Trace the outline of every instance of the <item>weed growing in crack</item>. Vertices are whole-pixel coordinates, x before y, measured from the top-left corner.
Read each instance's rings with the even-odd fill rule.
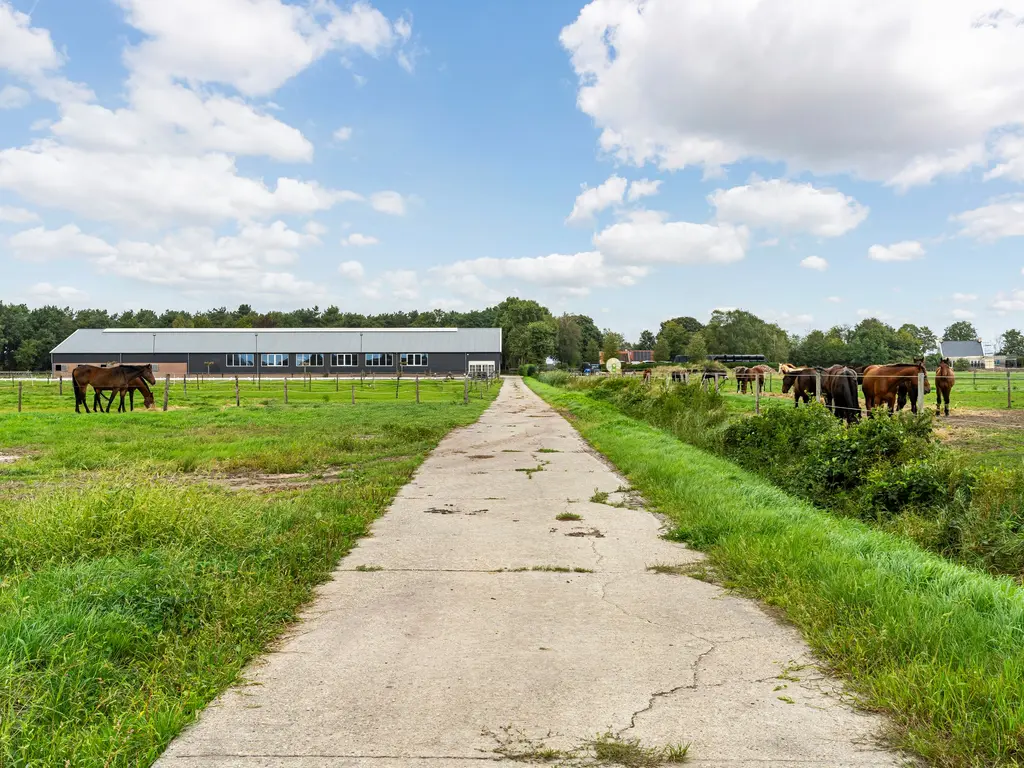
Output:
[[[500,735],[486,730],[482,734],[495,738],[499,745],[492,751],[506,760],[525,763],[556,763],[563,768],[595,768],[599,766],[621,766],[625,768],[655,768],[666,765],[681,764],[688,758],[689,745],[676,744],[657,747],[643,746],[639,739],[625,739],[610,732],[600,734],[590,741],[570,750],[557,749],[546,746],[543,740],[530,739],[522,730],[507,726],[499,729]],[[554,735],[549,732],[545,738],[550,738]]]
[[[787,696],[778,696],[777,699],[784,702],[784,703],[791,704],[795,704],[795,701],[791,698]]]
[[[364,572],[372,572],[384,570],[383,567],[375,565],[359,565],[355,567],[355,571]]]
[[[596,488],[594,493],[589,500],[593,503],[606,504],[610,494],[606,491],[601,491]]]
[[[545,448],[541,448],[536,451],[538,453],[560,453],[560,451],[556,449]]]
[[[624,739],[609,732],[599,736],[589,745],[598,764],[610,763],[631,768],[642,768],[655,767],[667,764],[677,764],[683,762],[687,757],[689,745],[674,745],[663,747],[647,747],[640,744],[640,739]]]
[[[576,513],[564,512],[556,515],[555,519],[559,521],[577,521],[582,520],[582,516]]]
[[[646,567],[646,570],[657,574],[668,575],[690,575],[693,568],[693,564],[679,564],[675,565],[665,564],[653,564]]]
[[[570,573],[595,573],[590,569],[578,567],[553,566],[549,565],[542,565],[540,566],[520,567],[509,569],[502,568],[491,571],[492,573],[509,572],[513,573],[522,572],[547,572]]]
[[[528,478],[532,480],[533,474],[537,472],[544,471],[543,464],[539,464],[535,467],[525,468],[516,468],[515,471],[518,472],[523,472],[527,474]]]

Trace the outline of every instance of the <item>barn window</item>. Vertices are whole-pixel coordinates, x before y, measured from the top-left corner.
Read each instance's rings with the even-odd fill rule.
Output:
[[[366,353],[366,365],[369,367],[391,367],[394,365],[392,353]]]
[[[323,367],[324,363],[324,355],[317,353],[308,353],[304,354],[296,354],[296,367]]]
[[[254,367],[254,355],[250,353],[234,353],[226,355],[226,367]]]
[[[261,354],[261,359],[260,364],[264,367],[287,367],[289,363],[289,354],[282,354],[272,353],[270,354]]]
[[[402,353],[400,358],[402,366],[407,366],[422,367],[428,365],[428,355],[425,353]]]
[[[336,353],[331,355],[331,367],[354,367],[358,365],[357,358],[357,354],[353,353]]]

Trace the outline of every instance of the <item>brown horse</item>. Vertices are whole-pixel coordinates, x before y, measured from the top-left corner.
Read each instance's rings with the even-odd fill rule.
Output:
[[[148,385],[142,378],[133,380],[126,388],[120,390],[112,389],[107,402],[105,412],[109,413],[114,397],[120,393],[118,414],[126,411],[124,402],[126,391],[129,397],[130,410],[134,411],[134,395],[136,391],[140,392],[143,398],[144,407],[148,409],[155,405],[155,399]],[[95,392],[94,401],[94,410],[101,410],[101,391],[94,388]]]
[[[900,364],[869,366],[864,371],[862,385],[865,397],[865,406],[869,414],[876,407],[885,405],[891,414],[895,412],[898,398],[910,399],[912,412],[917,414],[918,375],[924,372],[924,394],[930,393],[931,389],[923,359],[916,359],[913,364]]]
[[[769,365],[759,364],[748,369],[748,375],[752,380],[752,385],[756,387],[757,391],[760,392],[764,390],[765,381],[768,374],[775,372]]]
[[[741,366],[739,366],[733,369],[736,378],[737,386],[737,393],[746,393],[747,385],[751,380],[749,374],[749,368]]]
[[[949,405],[950,393],[955,383],[955,375],[952,367],[951,362],[948,358],[943,358],[935,374],[937,398],[936,407],[936,415],[938,415],[943,401],[945,405],[944,412],[946,417],[950,416]]]
[[[783,376],[782,393],[787,395],[792,389],[794,396],[794,407],[798,407],[801,398],[807,404],[815,397],[816,389],[816,379],[818,370],[810,367],[804,368],[796,368],[789,365]]]
[[[72,380],[76,401],[76,412],[80,412],[79,406],[84,406],[87,413],[90,413],[86,396],[88,385],[93,386],[94,390],[125,390],[133,383],[141,379],[147,381],[151,384],[156,384],[151,364],[143,365],[120,365],[107,368],[87,365],[79,365],[72,371]]]

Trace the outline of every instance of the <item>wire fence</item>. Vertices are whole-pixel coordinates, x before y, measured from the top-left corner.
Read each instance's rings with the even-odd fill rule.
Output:
[[[358,405],[372,403],[467,403],[472,399],[485,399],[498,384],[498,377],[380,377],[371,375],[362,377],[218,377],[208,378],[201,375],[177,376],[165,375],[146,385],[153,399],[150,407],[164,411],[180,408],[209,406],[228,407],[316,404]],[[76,409],[74,388],[70,377],[59,376],[50,378],[27,378],[0,379],[0,411],[32,412]],[[100,393],[99,406],[105,412],[114,412],[120,408],[120,393],[107,390]],[[124,409],[133,409],[146,401],[143,392],[136,390],[125,395]],[[91,411],[97,403],[97,393],[89,387],[85,404]]]

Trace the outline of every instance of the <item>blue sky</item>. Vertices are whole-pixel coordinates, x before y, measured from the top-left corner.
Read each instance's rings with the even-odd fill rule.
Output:
[[[810,0],[522,2],[284,2],[280,0],[0,0],[0,300],[77,306],[202,308],[246,302],[262,309],[334,304],[353,311],[483,307],[511,294],[538,299],[556,311],[583,312],[630,337],[682,313],[704,320],[715,307],[743,307],[797,332],[873,316],[941,329],[957,319],[971,319],[986,340],[1024,323],[1024,279],[1019,241],[1024,232],[1024,0],[996,6],[976,0],[853,0],[823,6]]]

